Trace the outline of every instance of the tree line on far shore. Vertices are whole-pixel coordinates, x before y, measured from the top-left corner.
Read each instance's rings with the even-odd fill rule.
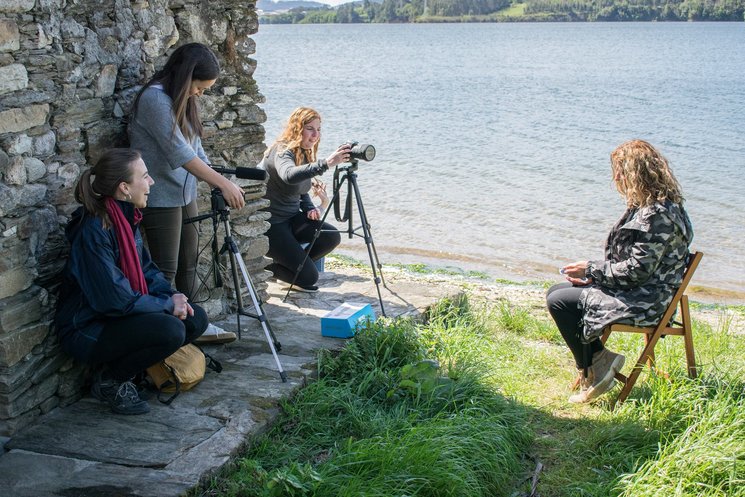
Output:
[[[265,23],[296,24],[319,23],[372,23],[445,22],[519,22],[548,21],[552,22],[575,21],[745,21],[745,0],[527,0],[523,2],[513,2],[509,0],[384,0],[380,2],[363,0],[332,7],[306,8],[298,7],[279,14],[262,16],[260,22]]]

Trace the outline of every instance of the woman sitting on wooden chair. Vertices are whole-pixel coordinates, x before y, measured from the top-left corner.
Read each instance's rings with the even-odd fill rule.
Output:
[[[560,269],[568,281],[552,286],[547,293],[548,309],[573,355],[580,374],[580,391],[568,399],[575,404],[589,402],[612,389],[615,374],[623,367],[625,357],[605,348],[600,339],[605,326],[620,322],[641,326],[656,325],[681,283],[693,234],[691,223],[683,205],[682,191],[665,158],[650,144],[641,140],[632,140],[621,145],[611,153],[612,172],[617,189],[626,200],[627,210],[611,230],[606,242],[604,260],[574,262]]]

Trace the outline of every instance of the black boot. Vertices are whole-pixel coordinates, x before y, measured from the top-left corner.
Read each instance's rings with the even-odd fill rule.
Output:
[[[150,408],[148,403],[140,398],[136,387],[130,380],[121,382],[111,377],[106,373],[102,371],[98,371],[94,376],[91,392],[94,397],[101,401],[108,403],[113,412],[120,414],[131,415],[143,414],[149,412]]]

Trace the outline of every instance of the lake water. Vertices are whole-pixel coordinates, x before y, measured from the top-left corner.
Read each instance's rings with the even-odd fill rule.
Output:
[[[557,268],[571,261],[602,258],[603,239],[625,207],[611,180],[609,154],[617,145],[633,137],[649,140],[667,156],[683,188],[695,232],[693,248],[706,253],[694,280],[694,284],[745,293],[745,23],[523,23],[517,24],[293,25],[262,25],[255,37],[258,66],[254,76],[265,98],[267,144],[275,139],[293,108],[303,105],[316,108],[323,116],[323,137],[319,151],[324,158],[339,144],[350,139],[376,146],[377,158],[359,165],[358,182],[377,251],[383,264],[423,262],[436,267],[455,267],[515,280],[558,278]],[[364,240],[344,236],[340,251],[367,261]]]

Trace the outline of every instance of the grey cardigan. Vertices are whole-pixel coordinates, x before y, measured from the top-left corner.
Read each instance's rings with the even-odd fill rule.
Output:
[[[180,129],[175,123],[172,100],[159,85],[153,85],[142,93],[136,111],[130,117],[128,131],[131,148],[139,150],[152,178],[155,182],[151,187],[147,207],[179,207],[187,205],[196,198],[197,191],[196,178],[185,170],[182,166],[197,156],[205,162],[209,163],[202,146],[200,137],[196,136],[189,141],[185,138]]]
[[[311,178],[323,174],[328,168],[327,161],[323,160],[301,165],[296,165],[293,152],[284,148],[281,144],[275,144],[268,151],[263,161],[263,165],[268,175],[266,197],[270,202],[269,212],[272,214],[269,220],[270,224],[276,224],[287,221],[300,211],[307,212],[315,207],[308,193],[311,187]]]

